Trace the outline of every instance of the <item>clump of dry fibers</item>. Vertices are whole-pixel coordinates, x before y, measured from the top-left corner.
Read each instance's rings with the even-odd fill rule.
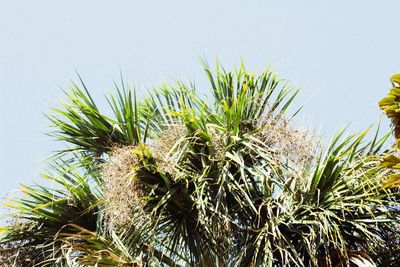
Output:
[[[107,160],[102,166],[103,190],[105,199],[107,200],[105,215],[106,223],[115,225],[119,228],[128,224],[136,207],[140,206],[141,202],[140,198],[144,195],[143,187],[137,182],[137,173],[139,160],[133,150],[141,150],[141,147],[129,146],[122,146],[113,148]],[[162,172],[167,173],[175,177],[177,174],[172,156],[171,150],[176,142],[185,137],[186,129],[183,125],[172,125],[170,128],[161,133],[159,139],[155,141],[153,145],[148,146],[155,160],[156,166]]]
[[[261,129],[257,137],[267,146],[271,149],[272,154],[277,161],[286,164],[291,169],[298,174],[304,174],[308,166],[310,166],[315,158],[318,151],[321,145],[320,140],[314,132],[308,129],[303,129],[293,126],[290,120],[282,117],[268,117],[263,120],[260,125]]]
[[[122,226],[128,224],[132,214],[131,214],[135,206],[138,205],[139,199],[142,192],[140,186],[135,182],[136,174],[135,168],[137,168],[138,160],[133,150],[138,148],[137,147],[129,146],[124,147],[117,147],[113,149],[108,160],[102,166],[103,190],[105,199],[107,200],[106,217],[107,222],[118,226]]]
[[[149,148],[156,162],[155,162],[158,169],[162,172],[171,175],[175,180],[178,179],[179,171],[175,168],[176,162],[178,159],[174,157],[174,149],[176,145],[185,145],[185,138],[187,134],[187,130],[184,124],[173,124],[167,129],[162,132],[159,137],[152,146],[149,146]]]

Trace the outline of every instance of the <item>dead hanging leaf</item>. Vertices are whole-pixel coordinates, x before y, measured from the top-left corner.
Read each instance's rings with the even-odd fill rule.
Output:
[[[399,85],[400,85],[400,73],[398,73],[394,75],[391,77],[391,82],[396,83]]]
[[[399,73],[392,76],[390,80],[394,86],[387,95],[378,102],[379,107],[385,113],[388,118],[390,118],[394,127],[394,135],[396,139],[396,146],[400,149],[400,141],[399,143],[400,137],[400,73]]]
[[[378,102],[380,109],[384,111],[388,118],[389,118],[393,119],[398,117],[400,113],[400,106],[399,108],[400,100],[400,88],[398,87],[393,87],[387,95]]]
[[[393,188],[397,187],[400,183],[400,173],[396,174],[394,174],[389,176],[389,179],[384,182],[383,184],[383,188]]]
[[[391,168],[400,169],[400,158],[396,156],[392,155],[388,155],[381,158],[381,163],[384,167]]]

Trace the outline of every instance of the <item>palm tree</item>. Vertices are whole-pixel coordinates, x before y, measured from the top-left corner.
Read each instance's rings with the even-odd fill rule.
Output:
[[[238,70],[227,72],[219,64],[214,72],[204,63],[204,70],[210,81],[211,99],[200,99],[193,84],[164,85],[151,91],[146,99],[138,100],[135,92],[122,81],[116,88],[116,94],[107,98],[114,116],[107,116],[99,110],[81,78],[80,85],[74,83],[66,93],[67,103],[48,116],[54,127],[53,138],[71,144],[67,149],[58,152],[50,161],[51,171],[43,175],[53,186],[34,185],[21,187],[22,197],[6,202],[11,209],[8,225],[2,229],[0,242],[5,266],[155,266],[334,266],[381,263],[376,247],[380,248],[388,229],[398,234],[398,229],[392,227],[399,217],[398,195],[399,173],[391,162],[397,160],[394,147],[382,151],[390,134],[379,137],[378,129],[372,139],[368,142],[369,129],[359,134],[347,135],[345,130],[339,131],[328,145],[323,145],[312,131],[295,127],[292,121],[298,110],[292,108],[292,103],[298,93],[287,81],[280,79],[269,69],[257,75],[247,72],[242,64]]]

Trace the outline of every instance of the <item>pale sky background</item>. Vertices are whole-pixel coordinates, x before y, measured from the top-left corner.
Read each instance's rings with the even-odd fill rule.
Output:
[[[39,180],[39,174],[51,152],[60,146],[45,135],[49,123],[43,115],[61,103],[61,88],[68,88],[70,79],[77,80],[75,69],[77,69],[98,99],[112,89],[113,79],[118,79],[120,71],[141,90],[173,79],[194,80],[200,90],[209,89],[199,63],[199,58],[204,57],[212,64],[217,57],[228,67],[239,64],[243,57],[249,70],[261,70],[270,64],[283,77],[302,87],[303,91],[298,103],[306,105],[299,118],[305,124],[316,126],[327,140],[336,129],[352,121],[351,130],[362,130],[378,119],[381,114],[375,103],[390,89],[389,77],[400,70],[400,1],[345,0],[337,1],[287,1],[283,0],[269,1],[173,1],[112,1],[88,0],[82,1],[0,0],[0,120],[0,197],[17,187],[19,183],[31,183]],[[384,128],[389,129],[386,119]]]

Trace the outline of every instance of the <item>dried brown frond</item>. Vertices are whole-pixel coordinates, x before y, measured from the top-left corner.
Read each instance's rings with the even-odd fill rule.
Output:
[[[141,186],[135,182],[138,160],[133,150],[139,147],[127,146],[124,147],[117,147],[113,149],[108,160],[102,165],[103,190],[106,201],[106,221],[117,226],[123,226],[129,223],[134,207],[140,204],[140,198],[143,194],[143,190]]]

